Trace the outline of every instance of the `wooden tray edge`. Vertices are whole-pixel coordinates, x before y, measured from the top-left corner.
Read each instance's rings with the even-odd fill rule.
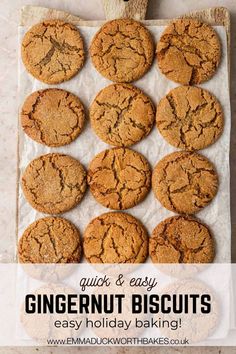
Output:
[[[46,19],[59,19],[66,20],[74,24],[96,26],[101,24],[106,21],[98,21],[84,20],[77,16],[64,11],[50,8],[28,5],[26,5],[21,8],[20,19],[20,26],[30,26],[38,22],[42,21]],[[220,25],[226,27],[227,31],[231,30],[230,29],[230,13],[228,9],[224,7],[212,7],[188,13],[180,17],[198,18],[203,21],[205,21],[213,25]],[[154,25],[166,25],[174,19],[158,19],[156,20],[147,20],[141,21],[147,24]]]

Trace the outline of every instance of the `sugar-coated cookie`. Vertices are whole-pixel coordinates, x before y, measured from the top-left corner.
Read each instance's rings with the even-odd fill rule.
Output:
[[[52,147],[59,147],[70,143],[77,138],[83,128],[85,117],[84,108],[78,97],[67,91],[55,88],[47,89],[36,91],[27,97],[22,107],[20,115],[22,128],[29,137],[39,143]]]
[[[145,74],[152,64],[154,52],[154,47],[151,35],[148,29],[141,24],[141,23],[131,19],[115,19],[104,24],[96,34],[93,39],[90,48],[90,53],[93,64],[99,73],[111,81],[120,82],[131,82],[140,78]]]
[[[115,146],[130,146],[136,143],[148,135],[152,128],[155,117],[155,109],[150,99],[139,89],[129,84],[113,84],[106,87],[97,94],[90,108],[90,118],[92,127],[96,134],[106,143]]]
[[[161,71],[168,79],[184,85],[192,85],[201,83],[210,79],[214,74],[219,65],[221,56],[221,45],[217,34],[211,26],[196,19],[178,19],[170,24],[165,30],[160,39],[157,45],[157,55],[158,65]]]
[[[182,151],[169,154],[159,161],[154,169],[152,177],[152,186],[155,196],[166,209],[179,213],[190,214],[196,213],[210,203],[216,194],[218,189],[218,179],[217,174],[213,165],[207,158],[199,154],[192,152],[186,152]]]
[[[161,222],[155,227],[149,240],[149,253],[153,263],[209,263],[213,261],[214,257],[214,240],[207,226],[196,219],[185,215],[178,215],[166,219]]]
[[[136,205],[144,199],[149,191],[151,186],[151,170],[149,164],[144,156],[137,152],[126,148],[114,148],[103,151],[94,157],[89,166],[87,180],[92,194],[99,203],[108,208],[118,210],[128,209]]]
[[[56,84],[71,79],[81,68],[83,66],[85,57],[83,41],[78,29],[73,25],[60,20],[47,20],[35,25],[28,30],[24,36],[21,47],[21,52],[22,60],[28,72],[37,79],[48,84]]]
[[[80,162],[68,155],[56,153],[51,153],[49,154],[43,155],[31,161],[25,170],[22,177],[22,187],[25,197],[32,207],[41,212],[51,214],[59,214],[69,210],[76,206],[82,198],[86,189],[86,172]]]
[[[143,224],[134,217],[126,213],[116,212],[113,213],[109,212],[101,215],[92,220],[86,228],[83,239],[83,248],[86,259],[91,263],[143,263],[146,259],[148,251],[148,236]]]
[[[170,91],[164,98],[162,98],[157,107],[156,118],[156,125],[163,137],[172,145],[178,148],[189,151],[202,149],[214,143],[222,133],[224,124],[223,111],[221,106],[217,99],[209,92],[201,88],[189,86],[180,86]]]
[[[19,261],[22,263],[76,263],[80,261],[82,248],[81,245],[79,232],[73,224],[64,218],[54,217],[45,217],[33,222],[24,232],[19,241],[18,251]]]

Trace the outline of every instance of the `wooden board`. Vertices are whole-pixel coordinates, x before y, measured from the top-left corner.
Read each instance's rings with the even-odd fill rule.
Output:
[[[145,25],[164,26],[174,19],[165,19],[145,20],[145,16],[148,2],[148,0],[131,0],[125,5],[123,0],[103,0],[104,8],[107,20],[114,18],[129,17],[142,21]],[[47,19],[60,19],[81,26],[101,26],[105,21],[86,21],[75,15],[59,10],[42,7],[28,5],[21,8],[20,25],[28,27],[32,26],[34,24]],[[230,79],[230,14],[227,8],[221,7],[215,7],[213,8],[209,8],[194,12],[188,13],[181,17],[196,18],[215,26],[224,26],[227,36],[228,67],[228,75]],[[19,152],[18,150],[17,159],[18,168],[17,169],[18,173],[17,182],[17,209],[18,207],[18,190],[20,181],[19,178]],[[18,241],[18,209],[16,212],[16,245]],[[236,226],[232,224],[232,234],[236,233]]]
[[[59,10],[36,6],[26,5],[21,10],[20,25],[23,26],[29,27],[41,21],[48,19],[60,19],[81,26],[101,26],[105,21],[86,21],[75,15]],[[121,0],[103,0],[105,12],[107,19],[114,18],[114,6],[111,6],[111,3],[117,2],[117,17],[133,17],[140,20],[146,25],[167,26],[172,19],[143,20],[144,16],[145,16],[148,0],[129,0],[130,4],[119,8],[119,4]],[[194,12],[189,13],[181,17],[197,18],[212,25],[219,26],[224,26],[226,31],[227,37],[228,67],[228,73],[230,78],[230,13],[225,7],[216,7],[212,8],[209,8]],[[18,203],[19,185],[20,181],[19,176],[19,149],[18,147],[17,158],[17,191],[16,196],[17,200],[16,221],[16,241],[18,241]],[[136,6],[132,6],[132,1],[135,1]]]

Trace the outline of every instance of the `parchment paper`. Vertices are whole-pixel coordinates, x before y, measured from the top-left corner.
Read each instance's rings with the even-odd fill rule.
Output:
[[[230,198],[229,150],[230,142],[230,129],[231,121],[228,79],[226,35],[224,27],[216,26],[215,29],[220,37],[222,45],[222,57],[220,66],[215,76],[210,81],[200,86],[212,92],[218,99],[223,107],[225,121],[224,132],[218,141],[210,147],[199,152],[207,157],[215,164],[219,177],[219,189],[217,195],[209,205],[196,215],[211,228],[216,244],[216,255],[215,262],[230,262],[231,247]],[[49,148],[38,144],[26,136],[20,127],[19,140],[20,176],[30,161],[38,156],[51,152],[60,152],[68,154],[76,158],[87,168],[88,164],[97,153],[110,147],[98,138],[90,127],[88,113],[85,130],[72,144],[59,148]],[[71,80],[52,87],[59,87],[72,92],[80,97],[87,111],[95,95],[104,87],[112,83],[100,75],[92,65],[90,59],[87,54],[86,63],[82,70]],[[146,199],[135,207],[126,211],[141,220],[150,233],[160,221],[174,214],[165,209],[154,196],[151,190]],[[171,89],[178,86],[160,73],[154,60],[152,68],[143,78],[134,83],[152,98],[155,105]],[[85,228],[91,219],[110,210],[97,203],[88,190],[81,203],[72,210],[62,215],[73,222],[78,228],[82,235]],[[163,156],[177,150],[165,141],[154,126],[152,132],[143,140],[132,147],[143,154],[153,167]],[[18,237],[20,237],[27,226],[35,220],[44,216],[33,209],[24,198],[21,188],[19,188],[18,209]],[[27,95],[36,90],[44,88],[51,87],[36,80],[25,70],[19,55],[19,101],[20,107]],[[99,27],[79,27],[87,48]],[[147,26],[153,35],[156,44],[165,26]],[[28,28],[20,27],[19,32],[20,43]]]

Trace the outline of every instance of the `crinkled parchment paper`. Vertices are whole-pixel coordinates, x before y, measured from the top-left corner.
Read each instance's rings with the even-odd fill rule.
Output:
[[[223,134],[214,145],[199,152],[208,157],[215,164],[219,177],[219,191],[212,203],[196,215],[210,227],[214,235],[216,243],[216,255],[215,262],[229,262],[231,251],[230,197],[229,181],[230,183],[229,164],[230,130],[231,121],[228,79],[226,36],[224,27],[218,26],[215,28],[221,40],[222,46],[222,57],[220,66],[215,76],[208,82],[200,86],[209,90],[219,99],[224,110],[225,125]],[[20,176],[30,161],[38,156],[51,152],[60,152],[68,154],[78,159],[86,167],[95,155],[109,146],[101,141],[90,128],[88,114],[86,127],[80,136],[72,144],[59,148],[49,148],[39,144],[27,137],[20,127],[19,138]],[[82,70],[71,80],[56,86],[71,91],[81,99],[87,110],[98,91],[111,83],[99,74],[92,65],[87,53],[86,63]],[[160,221],[173,214],[164,208],[154,196],[151,190],[147,197],[143,202],[127,211],[142,221],[150,233]],[[134,84],[140,88],[150,96],[155,104],[171,89],[178,85],[169,80],[159,72],[155,60],[152,67],[145,76]],[[97,203],[88,190],[81,203],[72,210],[62,215],[74,223],[82,233],[91,219],[109,210]],[[132,147],[143,154],[153,167],[164,156],[176,150],[165,141],[154,126],[149,136],[139,143]],[[35,220],[43,216],[32,208],[25,199],[21,189],[19,187],[18,210],[18,237],[20,237],[27,226]],[[20,106],[27,95],[36,90],[49,87],[33,78],[25,69],[19,58],[19,100]],[[87,48],[99,27],[79,27]],[[164,28],[163,26],[147,26],[153,35],[156,44]],[[28,28],[20,27],[19,32],[20,43]]]

